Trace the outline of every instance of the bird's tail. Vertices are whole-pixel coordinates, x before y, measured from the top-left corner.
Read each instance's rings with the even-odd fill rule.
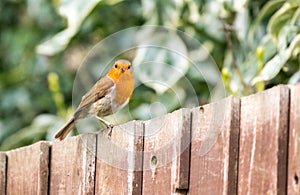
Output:
[[[75,125],[75,121],[73,116],[55,135],[55,139],[63,140],[70,132],[74,127]]]

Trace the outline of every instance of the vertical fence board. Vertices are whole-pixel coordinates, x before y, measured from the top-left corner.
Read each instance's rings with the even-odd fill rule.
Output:
[[[246,97],[241,99],[241,115],[239,164],[238,187],[238,194],[286,194],[287,158],[288,117],[289,105],[289,89],[284,86],[278,86],[260,93]]]
[[[39,142],[32,145],[7,152],[7,194],[33,194],[42,195],[47,194],[48,188],[48,176],[49,172],[48,168],[49,162],[49,144],[46,142]]]
[[[237,168],[239,129],[240,105],[240,99],[232,96],[220,101],[196,108],[192,109],[192,131],[191,154],[190,186],[189,190],[190,194],[236,194],[237,188]]]
[[[288,170],[288,194],[300,194],[300,160],[300,84],[298,84],[298,85],[290,87],[291,91],[290,98],[290,124],[289,141]]]
[[[142,186],[142,175],[143,143],[143,124],[138,121],[133,121],[114,127],[110,140],[108,140],[106,132],[100,133],[98,135],[96,177],[96,194],[106,194],[110,195],[121,194],[141,194]]]
[[[63,141],[54,142],[51,147],[50,182],[50,194],[94,194],[95,165],[96,145],[96,134],[85,134],[78,136],[69,138]]]
[[[5,190],[6,192],[6,154],[4,152],[0,152],[0,194],[6,194]]]
[[[184,193],[188,190],[189,180],[189,171],[190,149],[190,133],[191,115],[189,109],[181,109],[165,116],[150,120],[145,122],[145,136],[143,174],[143,194],[165,194]]]

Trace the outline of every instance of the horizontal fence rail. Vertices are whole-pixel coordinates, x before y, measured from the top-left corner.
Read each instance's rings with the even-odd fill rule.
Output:
[[[133,121],[114,127],[110,140],[105,131],[70,137],[63,141],[50,142],[46,141],[41,141],[32,145],[13,150],[0,153],[0,194],[112,194],[230,194],[300,194],[300,85],[289,86],[281,85],[253,95],[240,98],[231,96],[214,103],[194,108],[184,108],[164,116],[146,121]]]

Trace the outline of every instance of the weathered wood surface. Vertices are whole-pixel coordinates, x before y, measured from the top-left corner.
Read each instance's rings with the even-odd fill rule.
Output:
[[[6,154],[4,152],[0,152],[0,193],[1,195],[7,193],[5,192],[6,190]]]
[[[190,127],[191,121],[189,109],[182,109],[169,114],[168,114],[163,117],[156,118],[145,122],[144,154],[143,173],[143,194],[171,194],[183,192],[187,192],[189,183],[188,184],[190,145]]]
[[[147,121],[132,121],[119,126],[115,126],[110,141],[106,131],[72,137],[60,142],[39,142],[30,146],[6,152],[0,152],[0,194],[137,194],[262,194],[300,194],[300,84],[293,86],[279,86],[244,98],[229,97],[217,102],[191,109],[182,109],[158,118]]]
[[[96,174],[96,185],[95,194],[105,194],[109,195],[122,194],[141,194],[142,186],[142,174],[143,152],[142,154],[143,146],[143,124],[139,121],[131,121],[131,122],[118,126],[114,127],[110,140],[108,140],[106,131],[98,134],[97,151]]]
[[[53,142],[51,149],[50,181],[50,188],[49,190],[50,194],[94,194],[95,184],[95,172],[96,150],[96,134],[85,134],[78,136],[69,138],[63,141],[59,141]]]
[[[13,194],[32,195],[30,194],[42,195],[47,194],[48,188],[48,176],[49,172],[48,168],[49,162],[49,146],[48,142],[38,142],[38,143],[25,147],[7,152],[7,194]]]
[[[266,91],[246,97],[241,99],[240,142],[238,182],[238,194],[286,194],[287,159],[288,124],[289,106],[289,91],[288,87],[282,86],[278,86]]]
[[[230,97],[211,104],[192,109],[192,131],[191,154],[190,183],[189,194],[229,194],[231,195],[236,194],[237,186],[237,165],[238,151],[239,129],[240,103],[240,99],[236,97]]]
[[[288,194],[292,195],[295,194],[300,194],[300,160],[300,84],[298,84],[298,85],[290,87],[290,127],[289,138],[288,171]]]

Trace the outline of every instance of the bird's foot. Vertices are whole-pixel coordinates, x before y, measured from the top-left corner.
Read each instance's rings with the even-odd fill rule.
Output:
[[[112,132],[114,125],[106,121],[100,117],[98,116],[95,117],[100,121],[106,126],[108,130],[108,134],[106,135],[108,135],[108,139],[112,138],[111,137]]]
[[[106,125],[108,130],[108,131],[107,135],[109,140],[111,137],[112,131],[114,126],[111,124],[107,124],[109,125]]]

